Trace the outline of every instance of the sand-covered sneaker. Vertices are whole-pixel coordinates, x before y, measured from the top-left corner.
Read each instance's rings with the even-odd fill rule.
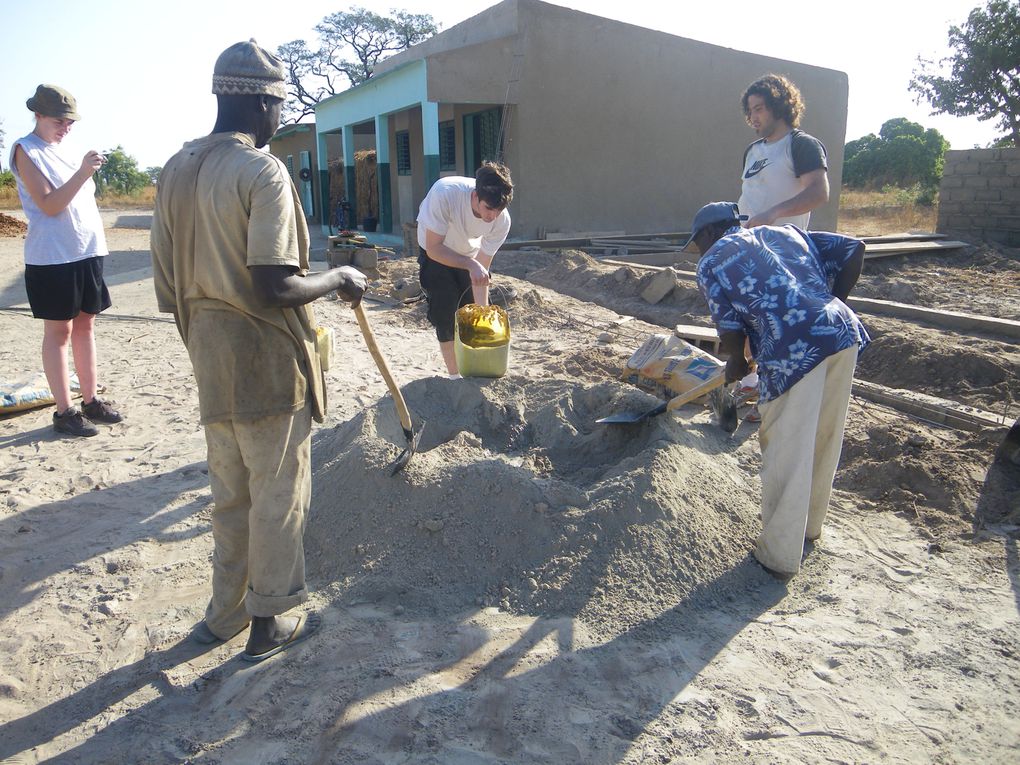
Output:
[[[124,419],[119,412],[111,407],[109,403],[96,396],[92,401],[83,404],[82,409],[85,416],[90,420],[94,422],[101,422],[110,424],[120,422]]]
[[[53,426],[55,431],[64,434],[83,437],[89,437],[97,435],[100,430],[91,422],[74,406],[62,413],[53,413]]]

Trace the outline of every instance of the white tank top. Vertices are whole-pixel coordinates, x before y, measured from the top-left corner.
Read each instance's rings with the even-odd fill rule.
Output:
[[[91,179],[84,184],[66,208],[55,216],[49,216],[37,206],[25,188],[14,160],[15,151],[18,146],[40,171],[54,189],[63,186],[81,166],[81,156],[72,159],[67,149],[58,144],[49,144],[32,133],[15,142],[10,155],[10,166],[15,176],[22,205],[28,219],[28,231],[25,243],[25,263],[29,265],[56,265],[109,254],[103,226],[94,195],[96,183]]]

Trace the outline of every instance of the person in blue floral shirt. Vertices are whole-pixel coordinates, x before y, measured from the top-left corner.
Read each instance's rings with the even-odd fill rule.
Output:
[[[691,240],[702,255],[697,268],[698,282],[721,337],[720,352],[727,355],[726,382],[740,380],[750,369],[743,350],[747,338],[758,366],[760,429],[763,528],[754,553],[758,561],[773,574],[785,580],[799,571],[805,541],[820,537],[841,450],[843,432],[858,352],[870,342],[868,333],[846,301],[862,270],[865,245],[859,239],[823,232],[806,233],[791,225],[742,228],[738,206],[731,202],[717,202],[704,206],[694,218]]]

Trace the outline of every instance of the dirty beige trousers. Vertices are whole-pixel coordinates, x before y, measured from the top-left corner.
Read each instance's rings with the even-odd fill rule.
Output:
[[[296,413],[268,416],[252,421],[219,422],[205,425],[210,480],[214,503],[212,521],[214,542],[212,596],[206,611],[206,621],[212,632],[223,639],[232,636],[249,624],[252,616],[276,616],[307,600],[303,543],[304,528],[311,495],[310,447],[311,411],[308,406]]]
[[[762,529],[754,555],[765,566],[784,575],[799,572],[805,538],[813,540],[819,538],[827,512],[834,477],[841,451],[843,435],[858,348],[854,346],[827,358],[781,396],[759,406],[762,418],[759,435],[762,458]]]

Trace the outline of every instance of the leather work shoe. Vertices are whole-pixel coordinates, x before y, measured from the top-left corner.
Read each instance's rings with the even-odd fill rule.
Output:
[[[87,403],[83,403],[82,409],[85,416],[90,420],[94,422],[101,422],[110,424],[120,422],[124,419],[121,414],[110,406],[109,403],[96,396],[93,400]]]
[[[83,437],[91,437],[97,435],[100,430],[91,422],[75,407],[69,407],[64,413],[53,413],[53,428],[59,433]]]

